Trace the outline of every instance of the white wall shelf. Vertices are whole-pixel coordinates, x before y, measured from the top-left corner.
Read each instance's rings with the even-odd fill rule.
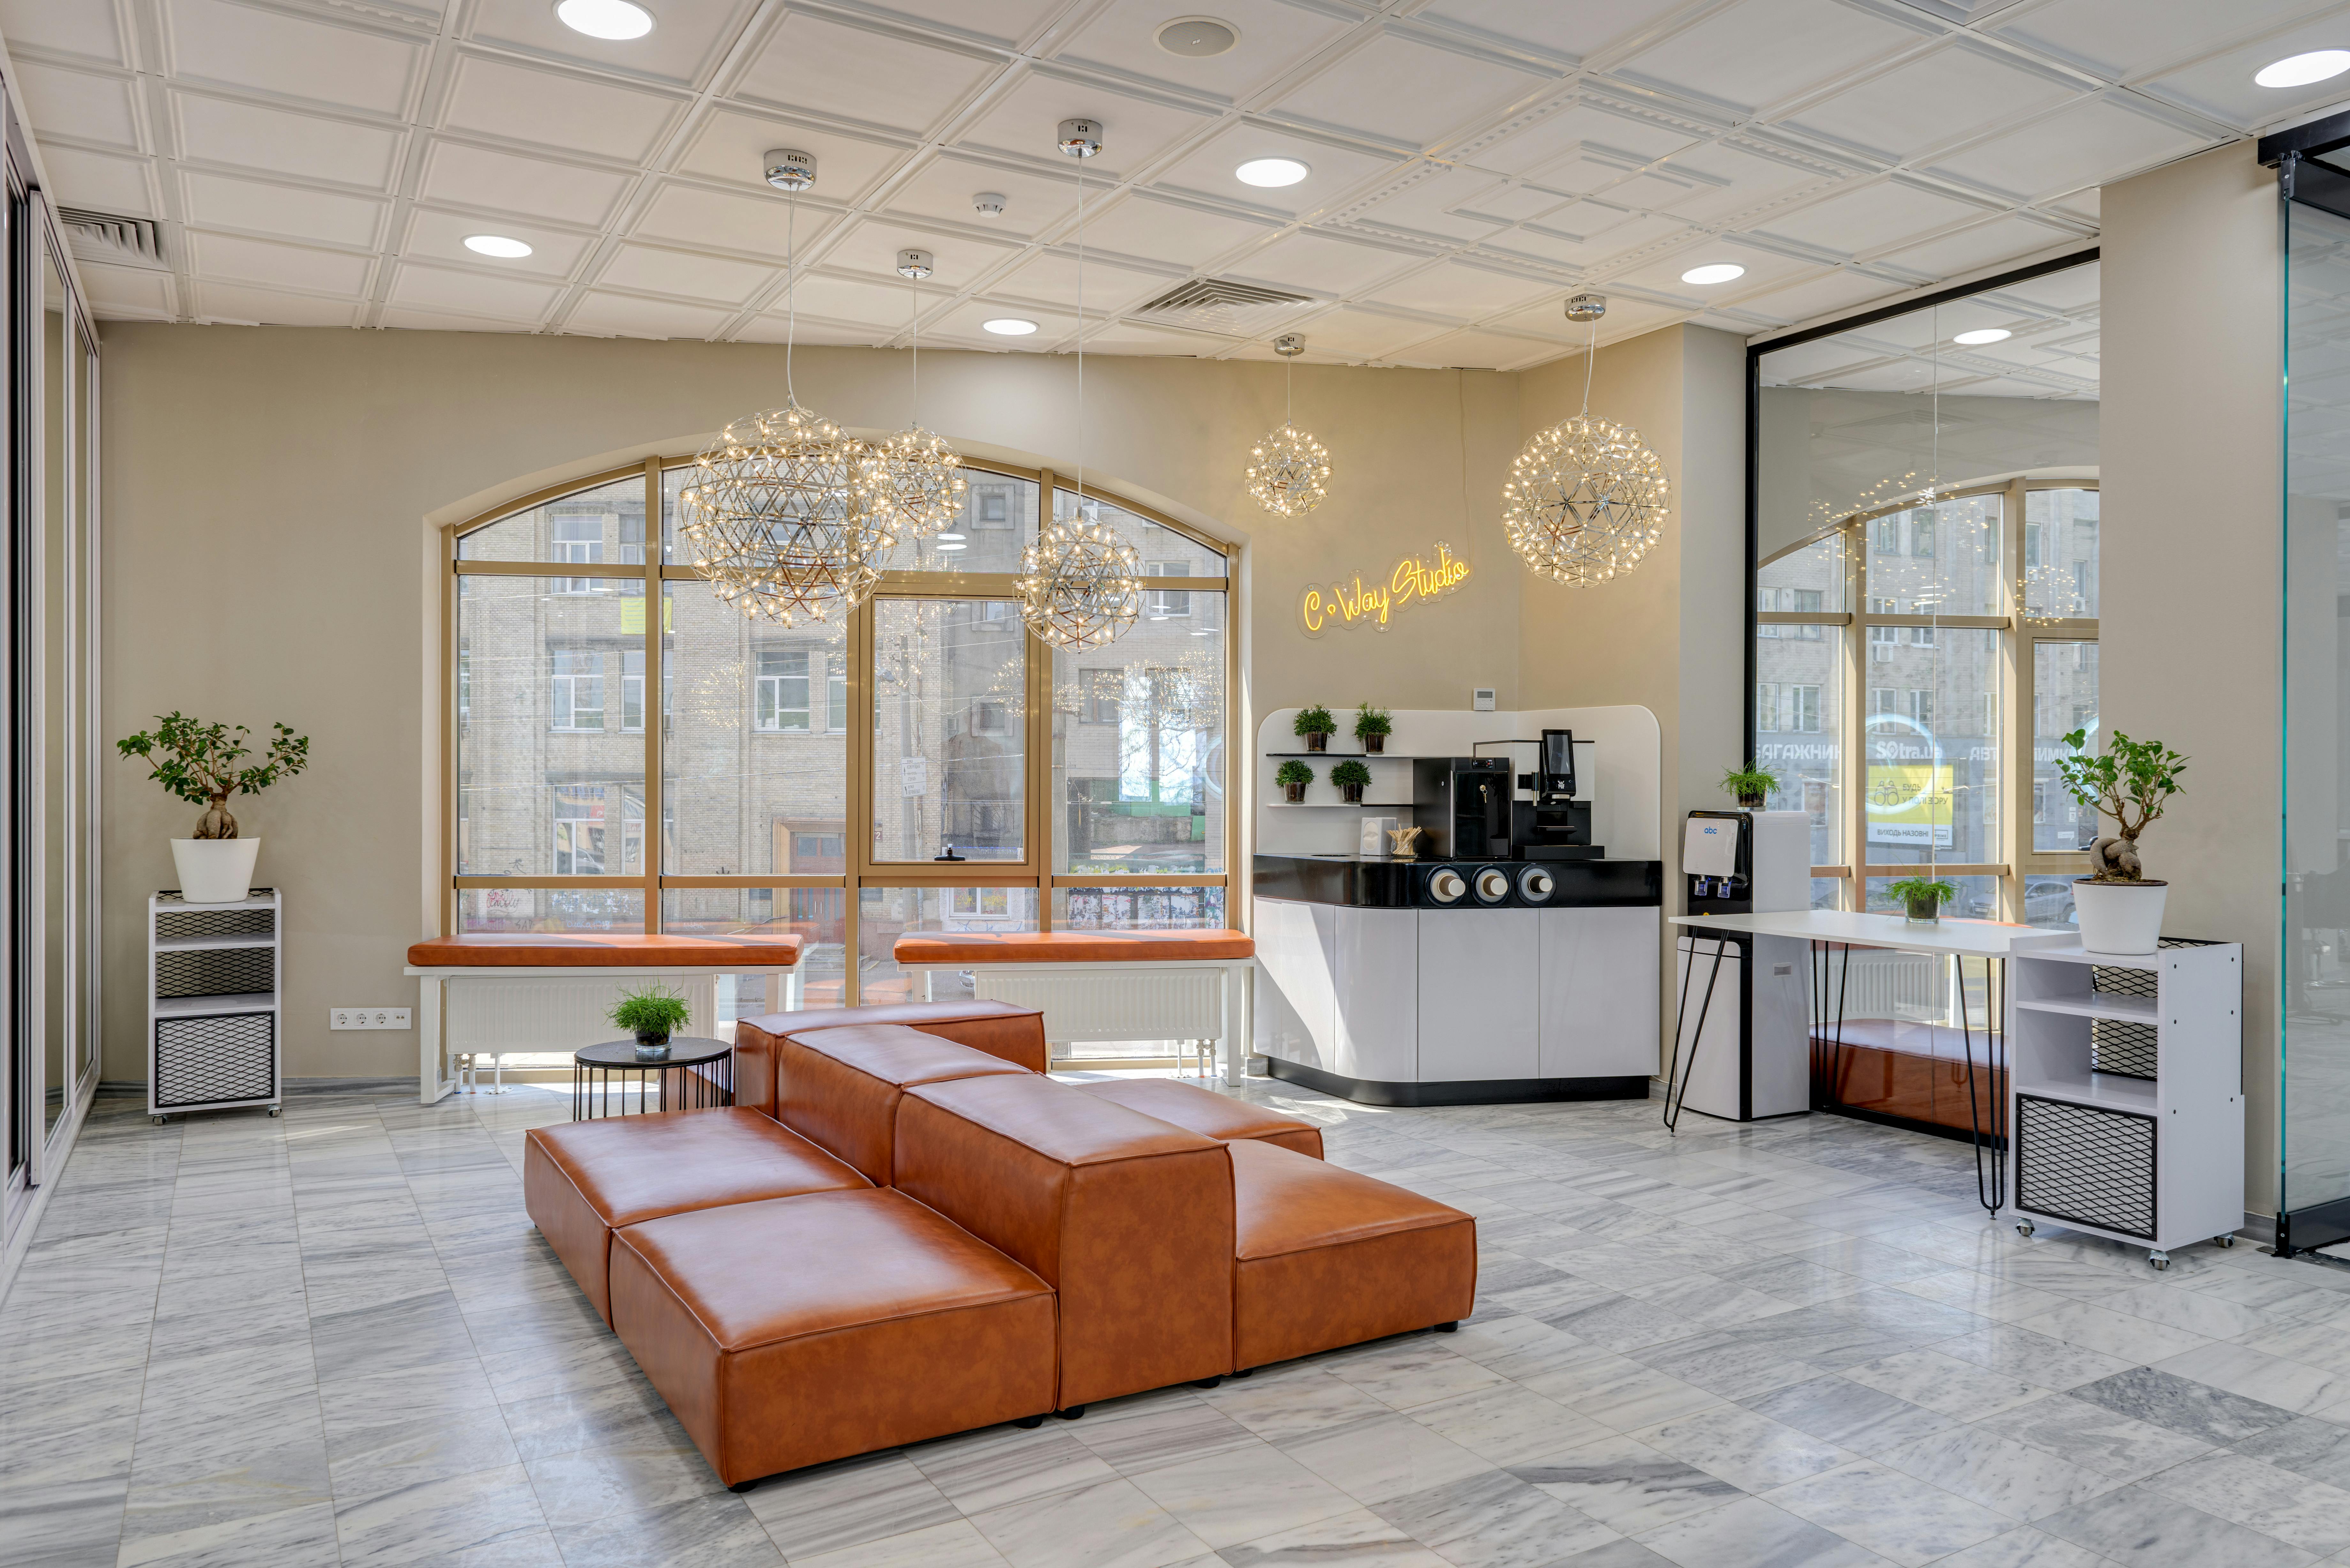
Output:
[[[2154,1023],[2157,1020],[2157,1004],[2154,999],[2098,992],[2086,997],[2063,997],[2020,1000],[2016,1005],[2025,1010],[2114,1020]]]
[[[263,1106],[274,1116],[282,1109],[282,896],[273,889],[256,889],[244,900],[222,904],[190,904],[173,891],[150,897],[147,909],[149,1114],[160,1125],[170,1114]]]

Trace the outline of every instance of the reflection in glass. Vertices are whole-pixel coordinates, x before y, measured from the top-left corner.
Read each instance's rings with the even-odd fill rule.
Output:
[[[858,1001],[863,1006],[924,999],[926,976],[899,970],[892,951],[898,937],[910,931],[1023,932],[1036,929],[1038,895],[1034,888],[965,887],[962,888],[866,888],[858,890]],[[968,972],[931,972],[927,975],[928,995],[939,1001],[968,1000],[976,993]]]
[[[1842,534],[1835,534],[1791,551],[1762,566],[1758,571],[1758,610],[1768,612],[1841,612],[1845,607],[1845,563]],[[1780,636],[1793,636],[1800,628],[1783,629]]]
[[[72,576],[76,622],[71,666],[73,723],[86,727],[95,716],[96,667],[90,637],[97,624],[96,545],[92,504],[97,478],[98,347],[87,335],[78,330],[77,415],[74,424]],[[77,1080],[96,1081],[99,1064],[101,991],[98,834],[89,826],[98,821],[98,782],[95,773],[76,782],[75,793],[83,827],[73,835],[73,885],[78,903],[77,964],[81,977],[76,991],[81,1060]],[[75,767],[79,770],[85,741],[74,748]]]
[[[2077,926],[2073,875],[2034,876],[2026,877],[2024,887],[2024,920],[2027,925],[2054,928],[2073,928]]]
[[[1073,875],[1140,871],[1165,874],[1224,869],[1224,594],[1199,591],[1147,593],[1142,618],[1128,634],[1103,649],[1053,650],[1055,867]]]
[[[1877,515],[1864,524],[1866,610],[1873,614],[1970,616],[1996,614],[2002,598],[1999,572],[1999,538],[2003,497],[1995,493],[1955,499]]]
[[[1981,919],[1999,919],[1999,877],[1988,876],[1939,877],[1958,888],[1958,896],[1942,906],[1943,917]],[[1866,909],[1871,912],[1906,914],[1906,907],[1885,891],[1897,877],[1871,877],[1866,882]],[[1923,877],[1929,874],[1923,867],[1913,875]],[[1981,1016],[1979,1002],[1977,1015]]]
[[[1027,639],[1016,603],[1005,600],[879,598],[874,602],[873,794],[876,861],[931,861],[948,850],[974,861],[1021,860],[1025,854],[1024,734]]]
[[[956,518],[934,536],[900,541],[885,564],[887,569],[921,571],[1006,574],[1020,572],[1023,549],[1037,536],[1038,487],[1035,482],[968,467],[963,472],[968,484]]]
[[[1057,888],[1052,892],[1055,929],[1220,929],[1227,927],[1225,889],[1219,888],[1150,887],[1119,888]]]
[[[662,893],[663,928],[666,932],[697,936],[800,934],[805,943],[797,968],[804,1010],[845,1005],[846,932],[846,890],[842,888],[669,888]],[[722,1023],[785,1010],[780,982],[770,983],[766,976],[718,976],[717,1007]]]
[[[2056,763],[2070,752],[2061,738],[2077,730],[2087,730],[2086,748],[2092,754],[2104,749],[2098,732],[2098,644],[2093,640],[2033,643],[2033,691],[2032,849],[2036,853],[2068,853],[2085,849],[2099,830],[2096,812],[2077,803],[2063,785]]]
[[[1905,864],[1932,860],[1960,863],[2000,862],[1998,632],[1977,628],[1870,627],[1867,706],[1864,721],[1866,856],[1871,864]],[[1898,641],[1875,641],[1881,632],[1903,632]]]
[[[2024,614],[2036,619],[2082,618],[2098,616],[2097,566],[2099,537],[2099,492],[2091,488],[2054,488],[2026,492],[2021,567]]]
[[[1812,865],[1841,864],[1846,857],[1842,835],[1845,628],[1813,625],[1764,625],[1757,628],[1755,713],[1755,757],[1759,765],[1777,775],[1781,786],[1766,802],[1771,810],[1804,810],[1811,819]]]
[[[41,819],[44,882],[43,941],[45,1134],[55,1127],[68,1106],[76,1012],[69,961],[72,954],[68,846],[76,826],[70,800],[75,732],[71,701],[72,639],[77,619],[71,606],[71,542],[68,518],[71,432],[69,380],[75,345],[61,275],[46,245],[35,238],[42,257],[41,370],[42,566],[39,597],[42,705]]]
[[[458,542],[458,559],[473,561],[529,561],[609,566],[644,565],[645,482],[641,474],[633,474],[524,511],[463,535]],[[556,579],[556,592],[642,593],[642,586],[620,579]]]
[[[1136,547],[1146,576],[1222,576],[1227,569],[1221,551],[1097,495],[1089,497],[1100,521],[1111,526],[1122,541]],[[1055,521],[1069,522],[1077,518],[1080,497],[1073,491],[1055,487]]]
[[[462,933],[552,933],[571,930],[641,931],[644,922],[644,897],[639,888],[591,888],[573,889],[473,888],[458,889],[458,930]]]

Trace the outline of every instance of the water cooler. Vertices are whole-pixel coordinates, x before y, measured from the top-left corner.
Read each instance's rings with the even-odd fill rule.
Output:
[[[1810,1106],[1809,943],[1801,939],[1677,928],[1678,999],[1668,1107],[1743,1122],[1804,1112]],[[1797,912],[1810,909],[1811,824],[1804,812],[1692,811],[1687,819],[1682,857],[1688,914],[1717,915]]]

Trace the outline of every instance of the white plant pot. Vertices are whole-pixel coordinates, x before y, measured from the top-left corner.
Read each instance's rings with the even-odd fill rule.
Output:
[[[2074,881],[2074,899],[2082,948],[2091,952],[2126,955],[2148,955],[2158,950],[2167,895],[2167,883],[2159,880],[2100,883],[2085,877]]]
[[[248,897],[261,841],[257,836],[229,839],[174,839],[171,841],[182,898],[188,904],[221,904],[239,902]]]

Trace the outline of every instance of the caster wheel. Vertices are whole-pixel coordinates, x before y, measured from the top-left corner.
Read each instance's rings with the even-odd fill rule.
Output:
[[[160,1115],[151,1116],[151,1125],[157,1127],[166,1126],[167,1118]]]
[[[1073,1421],[1080,1418],[1084,1416],[1087,1407],[1079,1405],[1053,1412],[1057,1417],[1066,1421]]]
[[[273,1118],[276,1118],[282,1116],[282,1106],[272,1106],[266,1108],[268,1116]]]
[[[2149,1254],[2147,1261],[2151,1268],[2158,1272],[2166,1272],[2170,1266],[2171,1262],[2166,1252],[2157,1251]]]
[[[2232,1232],[2215,1238],[2216,1245],[2224,1248],[2232,1248],[2236,1243],[2236,1237]]]
[[[2018,1222],[2015,1227],[2019,1235],[2027,1238],[2034,1235],[2035,1228],[2032,1220],[2026,1220]]]
[[[1040,1428],[1045,1417],[1040,1415],[1016,1418],[1011,1423],[1021,1429],[1035,1429]]]

